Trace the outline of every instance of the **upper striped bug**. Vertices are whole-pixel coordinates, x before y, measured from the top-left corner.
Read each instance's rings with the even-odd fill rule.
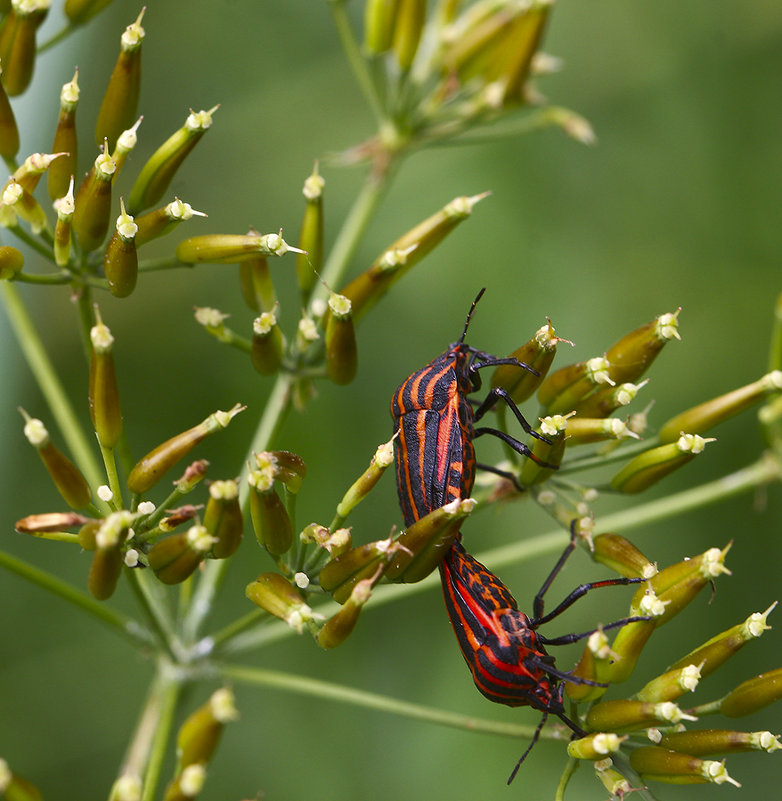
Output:
[[[497,436],[518,452],[537,461],[526,445],[502,431],[487,427],[474,428],[474,424],[501,399],[507,404],[526,433],[548,442],[533,430],[506,391],[499,387],[493,388],[475,410],[468,395],[481,389],[480,369],[509,363],[539,374],[532,367],[513,358],[497,358],[464,343],[473,311],[485,290],[481,289],[471,306],[460,338],[434,360],[408,377],[398,388],[392,397],[391,410],[398,438],[395,450],[395,463],[398,494],[405,524],[409,525],[425,515],[457,498],[468,498],[474,485],[476,467],[511,477],[493,467],[476,463],[473,439],[484,434]]]
[[[572,675],[555,667],[554,658],[546,652],[546,646],[569,644],[590,636],[593,630],[550,638],[539,633],[538,628],[559,615],[590,590],[605,586],[635,584],[644,579],[623,577],[579,585],[552,612],[544,613],[544,596],[576,545],[576,533],[573,525],[570,542],[534,599],[532,618],[520,611],[514,597],[497,576],[466,552],[457,540],[440,565],[442,587],[450,621],[477,688],[489,700],[511,706],[530,706],[544,713],[530,743],[507,780],[510,785],[522,763],[536,742],[549,714],[555,715],[579,737],[587,736],[585,731],[565,714],[563,699],[564,681],[601,687],[605,685]],[[649,618],[637,616],[622,619],[603,626],[604,631]]]

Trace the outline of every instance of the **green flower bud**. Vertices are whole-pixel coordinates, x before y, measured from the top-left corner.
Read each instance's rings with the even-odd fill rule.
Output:
[[[706,443],[716,441],[712,438],[705,439],[696,434],[681,434],[677,441],[658,446],[639,454],[620,470],[611,481],[612,488],[623,493],[637,493],[643,491],[690,461],[704,450]]]
[[[74,25],[81,25],[104,8],[110,4],[113,0],[65,0],[64,11],[67,18]]]
[[[263,255],[254,258],[241,261],[239,267],[240,283],[244,300],[251,310],[259,312],[267,312],[272,310],[277,302],[276,294],[272,280],[267,258]]]
[[[89,404],[91,419],[100,443],[105,448],[114,448],[119,441],[122,431],[122,417],[115,371],[113,352],[114,339],[109,328],[103,323],[96,308],[96,325],[91,328],[90,337],[92,348],[89,381]]]
[[[127,511],[114,512],[103,520],[95,535],[95,549],[88,577],[88,588],[91,594],[98,600],[106,600],[114,593],[123,565],[122,547],[135,516]]]
[[[27,439],[37,450],[58,491],[68,505],[74,509],[81,509],[87,507],[91,502],[91,490],[86,480],[79,469],[52,443],[48,432],[41,420],[30,417],[24,410],[19,409],[25,420],[24,434]]]
[[[163,801],[190,801],[200,794],[206,779],[206,771],[204,765],[197,763],[186,766],[179,775],[177,775],[167,787],[163,797]]]
[[[225,481],[214,481],[209,487],[209,500],[205,508],[202,522],[208,533],[214,537],[215,542],[211,552],[214,557],[220,559],[229,557],[238,549],[243,533],[243,519],[238,497],[238,487],[236,481],[227,480]]]
[[[78,78],[78,68],[71,81],[63,85],[60,95],[60,109],[52,146],[52,153],[64,154],[52,164],[48,171],[47,183],[49,196],[53,201],[62,197],[69,191],[68,187],[78,169],[78,148],[76,126],[76,110],[80,97],[80,90],[77,82]]]
[[[564,414],[569,412],[602,385],[614,385],[609,374],[609,362],[603,357],[595,357],[588,360],[564,367],[548,375],[538,390],[538,399],[547,414]]]
[[[279,556],[287,552],[293,544],[293,533],[291,520],[285,507],[274,488],[269,476],[265,471],[256,470],[249,473],[248,480],[250,491],[250,509],[253,528],[259,544],[274,556]]]
[[[164,142],[150,158],[139,173],[130,195],[128,205],[130,213],[135,214],[150,207],[159,201],[165,193],[176,171],[204,134],[212,126],[212,116],[219,106],[215,106],[208,111],[190,112],[183,126]]]
[[[350,549],[331,560],[319,572],[319,585],[340,604],[345,603],[357,583],[364,579],[373,577],[379,565],[389,563],[400,548],[390,539],[373,542]]]
[[[302,352],[306,351],[312,343],[316,342],[320,337],[315,321],[304,313],[298,322],[296,344],[297,349]]]
[[[627,382],[612,386],[606,386],[598,389],[575,407],[579,416],[589,418],[607,417],[617,409],[627,405],[635,398],[639,390],[648,383],[648,379],[638,384]]]
[[[285,340],[277,321],[278,303],[273,309],[263,313],[253,321],[253,333],[251,349],[251,361],[257,372],[262,375],[273,375],[277,373],[280,367],[285,346]]]
[[[674,700],[687,692],[694,692],[702,676],[698,665],[690,664],[677,669],[670,670],[647,683],[635,696],[637,700],[656,703]]]
[[[200,763],[207,764],[212,757],[225,724],[238,718],[233,692],[227,688],[221,688],[214,692],[207,702],[188,717],[180,728],[177,737],[177,774],[189,765]]]
[[[707,783],[722,784],[727,782],[737,786],[741,786],[728,775],[723,763],[705,760],[657,746],[644,746],[633,750],[630,754],[630,764],[644,779],[676,784]]]
[[[78,533],[79,544],[84,550],[93,551],[98,547],[96,542],[97,534],[101,527],[103,521],[89,521],[82,526]]]
[[[385,571],[386,579],[396,582],[414,583],[423,579],[439,566],[443,558],[459,535],[459,530],[463,521],[475,508],[477,502],[470,498],[462,500],[457,498],[453,501],[432,511],[409,526],[395,541],[398,550]]]
[[[75,204],[73,191],[74,185],[73,176],[71,176],[67,194],[55,201],[54,205],[58,218],[55,228],[53,248],[55,261],[58,266],[63,267],[67,265],[70,259],[72,234],[72,219],[74,214]]]
[[[24,256],[19,250],[11,246],[0,246],[0,280],[12,280],[22,269],[24,265]]]
[[[378,257],[368,269],[339,291],[351,301],[354,321],[358,321],[388,290],[399,279],[442,241],[460,223],[470,216],[475,205],[488,195],[484,194],[468,197],[457,197],[442,209],[413,228],[397,240]]]
[[[149,565],[161,582],[171,585],[183,582],[193,574],[215,543],[215,538],[211,536],[203,526],[197,525],[192,527],[185,533],[174,534],[159,541],[150,549],[148,556]]]
[[[189,220],[193,216],[207,217],[203,212],[194,210],[188,203],[175,199],[165,206],[134,218],[138,228],[135,239],[137,248],[150,241],[173,231],[181,221]]]
[[[591,708],[587,714],[586,719],[587,725],[592,729],[600,731],[628,731],[640,729],[655,725],[676,724],[683,720],[695,721],[696,718],[684,712],[673,702],[654,703],[637,700],[622,699],[616,700],[602,701]]]
[[[111,294],[117,297],[127,297],[135,289],[138,273],[138,259],[135,240],[137,228],[134,218],[126,213],[124,203],[121,197],[120,201],[121,213],[116,222],[116,229],[109,242],[104,255],[104,269]]]
[[[98,157],[77,191],[72,225],[82,252],[87,252],[97,249],[105,239],[109,226],[111,211],[111,193],[112,181],[116,165],[105,150]]]
[[[2,71],[0,68],[0,156],[7,162],[13,161],[19,149],[20,141],[18,128],[14,113],[9,101],[7,93],[2,82]]]
[[[128,157],[137,144],[137,131],[144,117],[139,117],[132,126],[122,131],[117,139],[113,152],[111,154],[116,166],[115,172],[113,180],[116,181],[118,176]]]
[[[325,339],[326,349],[326,367],[328,376],[335,384],[345,385],[351,382],[355,376],[358,364],[357,348],[350,300],[344,296],[332,293],[329,302],[330,313],[327,322]]]
[[[401,70],[405,72],[410,69],[414,60],[425,24],[426,12],[426,0],[399,0],[393,32],[392,47]]]
[[[297,588],[288,579],[277,573],[262,573],[256,580],[247,585],[245,593],[249,600],[272,615],[284,621],[292,628],[301,633],[304,625],[314,619],[312,611]]]
[[[236,263],[261,256],[282,256],[289,251],[298,252],[298,249],[291,246],[283,240],[280,234],[272,233],[264,235],[253,234],[243,235],[206,235],[189,238],[179,243],[176,250],[176,258],[185,264],[204,263]]]
[[[623,741],[627,739],[626,735],[621,737],[612,732],[599,732],[579,739],[570,741],[567,748],[568,755],[573,758],[591,760],[595,761],[604,759],[607,755],[618,751]]]
[[[349,489],[345,494],[337,507],[337,515],[340,520],[344,520],[350,513],[368,494],[379,480],[387,468],[393,464],[393,439],[378,447],[367,469]]]
[[[638,614],[654,618],[643,621],[634,621],[622,627],[617,633],[612,646],[615,660],[609,669],[609,678],[611,683],[620,683],[626,681],[631,675],[643,648],[656,628],[655,618],[660,616],[664,613],[666,604],[656,597],[652,590],[648,590],[644,595],[638,607],[631,607],[631,617]]]
[[[345,528],[336,529],[333,533],[327,528],[316,523],[312,523],[306,527],[300,534],[300,541],[305,544],[314,543],[328,552],[331,558],[339,556],[351,549],[352,545],[352,536],[350,530]]]
[[[608,685],[609,669],[614,660],[614,655],[609,646],[608,639],[602,630],[598,629],[589,636],[580,660],[576,666],[569,674],[573,677]],[[564,690],[569,699],[577,703],[597,700],[605,694],[608,686],[597,686],[565,681]]]
[[[230,411],[217,411],[196,426],[171,438],[154,449],[142,458],[134,467],[128,476],[127,485],[131,492],[138,494],[145,493],[155,485],[163,475],[192,450],[195,446],[209,435],[226,427],[235,416],[246,408],[238,403]]]
[[[492,388],[503,387],[517,404],[521,403],[531,397],[543,381],[555,357],[559,342],[570,342],[556,336],[554,329],[549,319],[546,325],[540,328],[530,340],[512,353],[511,357],[534,368],[540,375],[535,375],[526,369],[512,365],[501,365],[494,369],[491,379]]]
[[[608,349],[606,357],[609,363],[609,374],[614,383],[635,382],[645,372],[667,342],[674,338],[681,339],[678,330],[678,316],[680,309],[675,312],[663,314],[628,334]]]
[[[133,773],[124,773],[115,780],[110,792],[109,801],[141,801],[142,795],[142,781],[140,775]]]
[[[610,794],[612,798],[616,796],[621,799],[633,789],[629,781],[613,767],[613,763],[612,759],[608,757],[594,763],[595,773]]]
[[[588,418],[577,415],[568,421],[567,432],[569,445],[587,444],[609,440],[619,440],[630,437],[640,439],[638,435],[630,430],[625,422],[617,418],[612,417],[604,418]]]
[[[677,415],[666,422],[659,431],[660,441],[664,443],[671,442],[677,439],[682,431],[691,434],[699,434],[732,417],[761,400],[768,395],[782,391],[782,370],[774,370],[757,381],[705,402]]]
[[[297,256],[296,266],[298,283],[302,305],[306,305],[313,287],[322,269],[323,259],[323,240],[324,218],[322,195],[325,182],[318,172],[317,162],[312,173],[305,181],[303,191],[306,203],[299,239],[299,246],[305,251]]]
[[[12,0],[11,10],[3,21],[2,31],[0,31],[0,61],[3,66],[2,83],[9,97],[23,93],[31,81],[34,69],[36,48],[36,31],[47,16],[51,0]]]
[[[7,801],[42,801],[42,796],[38,788],[27,780],[12,771],[5,759],[0,758],[0,796]]]
[[[294,495],[298,493],[306,475],[306,465],[302,458],[296,454],[289,451],[265,451],[254,454],[254,460],[258,469],[262,471],[270,471],[272,478],[280,481],[284,484],[286,491]]]
[[[706,729],[704,730],[675,732],[664,734],[659,744],[663,748],[681,752],[700,757],[751,751],[764,751],[769,753],[782,749],[779,739],[779,735],[774,735],[768,731],[744,732],[720,729]]]
[[[141,68],[141,49],[145,32],[140,23],[145,11],[144,6],[135,22],[127,26],[121,37],[121,50],[107,86],[97,118],[95,135],[98,146],[107,138],[109,145],[109,149],[113,149],[120,134],[126,129],[131,127],[136,116],[140,88]]]
[[[610,533],[604,533],[595,537],[593,541],[592,558],[596,561],[605,565],[623,576],[633,578],[639,577],[648,579],[657,573],[657,566],[650,562],[631,542],[621,535]]]
[[[353,588],[346,602],[333,616],[326,621],[315,637],[317,643],[324,649],[329,649],[339,646],[350,634],[354,628],[365,603],[369,600],[372,589],[377,579],[373,577],[361,580]],[[378,578],[382,572],[381,564],[376,572]]]
[[[20,167],[16,169],[13,175],[14,180],[28,193],[33,193],[39,182],[41,177],[54,161],[66,154],[57,152],[52,154],[34,153],[27,157]]]
[[[719,711],[728,717],[739,717],[751,714],[782,698],[782,667],[759,675],[742,683],[721,700],[719,707]]]
[[[400,0],[366,0],[364,12],[364,48],[370,55],[378,55],[389,51],[392,44],[395,25]]]
[[[676,662],[671,666],[671,670],[683,667],[688,664],[700,664],[701,675],[704,677],[712,673],[740,649],[746,643],[760,636],[765,631],[771,628],[766,622],[768,616],[777,605],[775,601],[764,613],[756,612],[751,615],[743,622],[717,635]]]
[[[4,223],[7,228],[17,224],[16,215],[30,224],[32,232],[37,234],[47,229],[47,220],[46,215],[39,203],[21,184],[11,177],[3,188],[0,198],[7,214],[11,215],[8,219],[8,223]]]
[[[565,449],[567,436],[569,432],[569,415],[550,415],[541,419],[536,431],[547,438],[549,443],[537,438],[530,438],[529,445],[533,458],[524,459],[519,476],[519,483],[526,487],[542,483],[553,475],[557,466],[561,463]],[[552,466],[547,468],[542,462]]]

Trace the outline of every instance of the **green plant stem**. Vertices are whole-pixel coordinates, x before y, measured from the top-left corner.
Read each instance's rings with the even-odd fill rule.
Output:
[[[8,229],[12,234],[22,241],[29,247],[39,253],[46,261],[52,262],[52,249],[40,241],[37,237],[30,234],[18,224]]]
[[[513,724],[483,719],[417,704],[316,679],[276,671],[230,664],[220,664],[219,668],[222,675],[235,681],[253,685],[274,688],[377,710],[401,716],[466,730],[518,738],[532,738],[536,726]],[[561,732],[557,729],[541,732],[541,738],[562,739]]]
[[[114,510],[118,510],[124,508],[123,504],[122,489],[119,480],[116,463],[114,449],[105,447],[100,444],[101,453],[105,469],[109,487],[113,495],[111,505]]]
[[[135,647],[147,647],[153,642],[149,631],[133,619],[113,609],[105,603],[97,601],[68,583],[5,552],[0,550],[0,565],[30,582],[56,595],[109,626],[114,631],[122,636]]]
[[[14,280],[21,283],[28,283],[42,285],[62,285],[72,282],[72,277],[65,270],[57,273],[37,274],[18,273],[14,276]]]
[[[102,472],[91,446],[79,424],[74,411],[45,349],[35,325],[29,314],[17,288],[4,280],[0,285],[8,317],[18,343],[65,440],[72,456],[91,486],[95,487],[104,482]]]
[[[580,765],[580,760],[569,758],[561,776],[556,791],[554,801],[564,801],[565,797],[565,792],[571,779]]]
[[[147,272],[164,270],[178,268],[193,268],[195,265],[182,262],[174,257],[163,257],[155,259],[147,259],[139,261],[138,268],[140,272]]]
[[[141,607],[150,623],[161,648],[173,661],[177,661],[176,646],[177,642],[172,623],[166,609],[159,584],[154,584],[155,579],[148,579],[148,571],[128,568],[125,573],[129,583]]]

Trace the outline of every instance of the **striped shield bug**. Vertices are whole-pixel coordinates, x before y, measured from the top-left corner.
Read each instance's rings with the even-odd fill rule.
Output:
[[[565,714],[563,702],[564,681],[597,686],[606,686],[558,669],[545,646],[569,644],[590,636],[593,630],[550,638],[539,633],[538,628],[559,615],[587,592],[598,587],[633,584],[643,581],[639,578],[618,578],[580,585],[550,612],[544,614],[544,595],[576,546],[576,535],[573,527],[570,542],[534,599],[532,618],[520,611],[514,597],[497,576],[466,552],[457,540],[440,565],[442,587],[449,618],[477,689],[489,700],[511,706],[530,706],[542,712],[543,716],[530,743],[507,780],[509,784],[537,740],[549,714],[555,715],[580,738],[587,734]],[[649,618],[635,616],[602,626],[603,630],[620,627],[628,623]]]
[[[428,513],[454,500],[468,498],[473,488],[476,466],[509,477],[506,473],[490,466],[476,464],[473,440],[486,433],[497,436],[518,452],[537,461],[526,445],[502,431],[487,427],[474,428],[473,423],[479,420],[501,399],[508,405],[525,432],[544,441],[549,442],[533,430],[506,391],[500,387],[493,388],[475,410],[469,395],[481,389],[480,369],[503,364],[511,364],[538,373],[528,365],[513,358],[497,358],[464,343],[467,329],[476,306],[485,290],[481,289],[470,308],[461,337],[444,352],[424,367],[410,375],[398,388],[392,398],[391,411],[398,437],[395,452],[397,488],[405,524],[410,525]]]

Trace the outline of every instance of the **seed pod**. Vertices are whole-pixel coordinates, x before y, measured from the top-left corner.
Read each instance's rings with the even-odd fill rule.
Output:
[[[744,732],[721,729],[707,729],[703,730],[675,732],[664,734],[659,744],[661,747],[699,757],[751,751],[764,751],[770,753],[782,748],[779,742],[779,735],[774,735],[768,731]]]
[[[105,150],[97,159],[80,186],[76,196],[72,225],[82,252],[89,252],[98,248],[104,240],[108,230],[111,212],[111,192],[112,180],[116,165]]]
[[[392,43],[398,9],[400,0],[366,0],[364,14],[364,50],[371,55],[379,55],[390,50]]]
[[[134,218],[138,228],[135,239],[137,248],[156,238],[172,232],[181,221],[189,220],[193,216],[207,217],[203,212],[194,210],[188,203],[175,199],[165,206]]]
[[[607,755],[618,751],[623,741],[627,739],[626,735],[621,737],[612,732],[598,732],[579,739],[570,741],[567,748],[568,755],[576,759],[599,760],[604,759]]]
[[[716,425],[732,417],[761,400],[768,395],[782,390],[782,370],[774,370],[755,382],[705,402],[677,415],[666,422],[659,431],[660,441],[664,443],[675,441],[683,431],[689,434],[701,434]]]
[[[2,82],[8,95],[15,96],[23,93],[31,81],[34,69],[36,48],[36,31],[47,15],[51,0],[12,0],[10,11],[4,20],[0,37],[0,61],[3,66]]]
[[[613,762],[610,758],[606,758],[594,763],[595,773],[610,794],[611,798],[615,797],[622,799],[633,789],[629,781],[613,767]]]
[[[620,470],[611,481],[612,488],[620,492],[631,494],[643,491],[690,461],[704,450],[706,443],[716,441],[712,438],[705,439],[696,434],[681,434],[677,441],[658,446],[639,454]]]
[[[7,223],[3,223],[7,228],[17,224],[16,215],[30,223],[32,233],[37,234],[47,229],[47,220],[46,215],[39,203],[24,187],[11,177],[4,186],[0,195],[5,212],[14,215]]]
[[[83,24],[90,18],[95,15],[105,7],[110,4],[113,0],[65,0],[64,11],[67,18],[74,25],[79,25]]]
[[[135,773],[124,773],[114,781],[110,792],[109,801],[141,801],[142,795],[142,781],[140,776]]]
[[[88,588],[91,594],[98,600],[107,600],[114,592],[123,567],[122,546],[135,516],[127,511],[114,512],[104,519],[95,535],[95,548],[88,578]]]
[[[298,249],[291,246],[277,233],[262,235],[255,234],[241,235],[206,235],[189,238],[179,243],[176,250],[176,258],[185,264],[206,263],[236,263],[260,256],[282,256],[289,251],[298,252]]]
[[[131,126],[136,116],[140,88],[141,68],[141,49],[145,32],[140,23],[145,11],[144,6],[135,22],[127,26],[121,37],[121,49],[107,86],[97,118],[95,135],[98,146],[107,138],[109,145],[109,149],[113,149],[120,134]]]
[[[670,666],[671,670],[682,667],[687,664],[699,664],[702,677],[712,673],[740,649],[746,643],[762,635],[763,632],[771,628],[766,622],[768,616],[777,605],[775,601],[764,613],[758,612],[754,613],[741,623],[717,635]]]
[[[592,558],[596,561],[602,563],[623,576],[633,578],[639,577],[648,579],[657,573],[657,566],[650,562],[631,542],[621,535],[610,533],[597,535],[593,540]]]
[[[751,714],[782,698],[782,667],[761,674],[742,683],[721,700],[719,707],[719,711],[728,717],[738,717]]]
[[[337,507],[337,515],[340,520],[344,520],[350,513],[368,494],[378,481],[388,467],[393,464],[393,439],[378,447],[367,469],[345,494]]]
[[[176,171],[204,134],[212,126],[212,116],[219,106],[215,106],[208,111],[190,112],[183,126],[164,142],[150,158],[140,172],[130,194],[128,205],[129,213],[135,214],[150,207],[159,201],[165,193]]]
[[[0,68],[0,156],[7,162],[13,162],[19,149],[20,141],[19,132],[14,113],[9,101],[7,93],[2,82],[2,71]]]
[[[210,497],[203,515],[203,524],[207,531],[216,540],[212,549],[212,555],[219,559],[230,557],[238,549],[243,533],[243,523],[242,514],[238,498],[238,487],[236,481],[228,481],[214,481],[209,487],[209,493]]]
[[[319,574],[319,581],[321,588],[330,593],[337,602],[342,604],[348,599],[353,588],[361,580],[373,577],[379,565],[388,563],[397,551],[398,546],[389,539],[368,543],[351,549],[341,554],[327,563],[321,570]]]
[[[228,688],[221,688],[214,692],[208,701],[188,717],[180,728],[177,737],[177,773],[181,772],[186,766],[199,763],[206,764],[210,761],[217,746],[225,724],[238,718],[233,692]]]
[[[272,479],[280,481],[284,484],[286,491],[294,495],[298,493],[306,475],[306,465],[302,458],[296,454],[289,451],[263,451],[253,455],[257,469],[268,473]]]
[[[610,377],[615,383],[634,382],[645,372],[667,342],[674,338],[681,339],[678,330],[678,316],[680,309],[675,312],[663,314],[628,334],[608,349],[606,356],[610,366],[609,371]]]
[[[328,376],[335,384],[345,385],[351,382],[355,376],[358,364],[357,348],[350,300],[344,296],[332,293],[329,302],[330,313],[328,317],[325,339],[326,349],[326,367]]]
[[[60,531],[69,528],[85,524],[90,519],[74,512],[58,512],[54,513],[45,513],[30,515],[15,522],[15,530],[20,533],[26,533],[35,535],[39,533]]]
[[[385,577],[394,582],[414,583],[423,579],[438,567],[445,555],[459,535],[459,530],[464,519],[474,510],[477,502],[470,498],[462,500],[457,498],[453,501],[432,511],[409,526],[395,541],[398,550],[385,571]]]
[[[24,265],[24,258],[22,253],[14,247],[10,246],[0,246],[0,280],[12,280],[22,269]]]
[[[102,322],[96,308],[97,324],[90,329],[90,337],[92,348],[89,381],[89,404],[91,419],[100,444],[105,448],[114,448],[119,440],[122,432],[122,417],[115,371],[113,352],[114,339],[109,328]]]
[[[111,294],[116,297],[127,297],[135,289],[138,273],[138,259],[135,240],[137,228],[134,218],[126,213],[124,203],[120,198],[121,213],[116,222],[116,229],[107,246],[104,257],[104,269]]]
[[[206,770],[203,764],[198,763],[189,765],[171,781],[167,787],[163,797],[163,801],[190,801],[200,794],[206,779]]]
[[[470,197],[457,197],[435,214],[420,223],[398,239],[378,257],[370,267],[347,285],[339,292],[351,301],[354,321],[358,321],[388,290],[399,279],[442,241],[460,223],[470,216],[475,205],[488,195],[482,194]]]
[[[30,417],[25,411],[20,409],[25,420],[24,433],[27,439],[37,450],[58,491],[68,505],[75,509],[81,509],[87,507],[91,502],[91,490],[86,480],[79,469],[51,442],[48,431],[41,420]]]
[[[52,146],[52,153],[64,154],[50,166],[47,179],[49,196],[53,201],[60,198],[68,192],[68,186],[77,172],[78,158],[78,148],[76,128],[76,110],[80,97],[80,90],[77,82],[78,78],[78,68],[72,80],[63,85],[60,94],[60,108]]]
[[[209,435],[226,427],[230,423],[231,419],[246,408],[237,403],[230,411],[217,411],[196,426],[175,436],[158,446],[142,458],[134,467],[128,476],[127,485],[131,492],[138,494],[145,493],[155,485],[165,473],[191,451],[193,447]]]
[[[656,597],[653,591],[649,590],[645,594],[638,607],[631,607],[631,616],[638,614],[648,616],[653,619],[642,621],[634,621],[622,627],[614,639],[612,649],[615,659],[609,670],[609,679],[611,683],[620,683],[625,681],[631,676],[642,650],[656,628],[656,623],[654,618],[663,615],[666,605]]]
[[[317,162],[312,173],[306,180],[303,189],[306,204],[299,237],[299,245],[304,251],[297,256],[296,269],[301,302],[303,306],[307,304],[310,294],[321,271],[323,260],[323,240],[324,218],[322,195],[325,182],[318,172]]]
[[[554,329],[549,319],[546,325],[541,327],[530,340],[512,353],[509,357],[526,364],[535,369],[538,375],[520,367],[512,365],[500,365],[494,371],[491,378],[491,388],[503,387],[517,404],[521,403],[531,397],[543,381],[555,357],[558,343],[568,341],[556,336]]]
[[[245,592],[247,598],[261,608],[278,618],[283,620],[290,626],[301,633],[304,625],[313,619],[312,611],[297,588],[287,579],[277,573],[270,572],[261,574],[256,580],[247,585]]]
[[[530,438],[529,445],[533,458],[524,459],[519,476],[519,483],[523,486],[527,487],[542,483],[550,477],[561,463],[565,450],[570,415],[552,415],[541,418],[539,426],[535,429],[537,433],[545,437],[547,441],[537,438]]]
[[[670,670],[647,683],[635,696],[637,700],[656,703],[675,700],[687,692],[694,692],[702,676],[698,665],[690,664],[681,668]]]
[[[638,435],[630,430],[625,422],[617,418],[612,417],[604,418],[588,418],[577,415],[569,420],[567,431],[569,445],[587,444],[609,440],[619,440],[630,437],[640,439]]]
[[[6,760],[0,758],[0,793],[6,801],[42,801],[42,796],[38,788],[26,779],[11,771]]]
[[[192,575],[214,545],[215,540],[202,525],[194,525],[185,533],[174,534],[159,541],[151,548],[148,554],[149,565],[161,582],[171,585],[181,583]]]
[[[538,399],[547,414],[564,414],[573,410],[599,387],[606,384],[613,385],[609,372],[609,364],[603,356],[594,358],[565,367],[549,375],[538,389]]]
[[[511,23],[510,28],[498,49],[496,60],[499,80],[504,83],[503,101],[504,105],[517,105],[525,100],[526,84],[533,58],[540,45],[551,5],[547,0],[539,0],[523,7],[525,12]]]
[[[143,120],[143,116],[138,118],[132,126],[122,131],[117,139],[113,152],[111,154],[116,166],[113,181],[116,181],[118,176],[128,157],[137,144],[137,132],[140,125]]]
[[[688,754],[681,753],[657,746],[644,746],[633,750],[630,754],[630,764],[644,779],[676,784],[707,783],[722,784],[727,782],[737,786],[741,786],[729,776],[723,763],[707,760],[702,760]]]
[[[614,660],[614,655],[609,646],[608,639],[602,630],[598,629],[589,636],[580,660],[574,669],[567,674],[572,677],[598,683],[606,686],[595,686],[591,684],[578,683],[564,680],[564,691],[568,698],[576,703],[580,703],[598,700],[603,696],[608,688],[609,667]]]
[[[94,551],[97,547],[96,538],[103,521],[91,521],[84,524],[80,529],[78,533],[79,543],[82,548],[87,551]]]
[[[286,509],[265,472],[257,470],[249,472],[248,480],[250,491],[250,508],[252,525],[259,544],[274,556],[281,556],[289,550],[293,543],[293,532],[291,520]]]
[[[33,193],[37,186],[43,173],[47,170],[54,161],[65,155],[64,153],[55,152],[50,154],[40,153],[34,153],[27,157],[23,163],[14,172],[12,177],[27,193]]]
[[[277,301],[276,294],[270,272],[267,258],[263,255],[241,261],[239,266],[240,284],[244,300],[250,309],[257,312],[267,312],[273,309]]]
[[[318,645],[325,649],[329,649],[339,646],[350,634],[354,628],[365,603],[369,600],[372,589],[377,579],[374,577],[361,580],[353,588],[346,602],[332,617],[327,620],[317,634],[315,638]],[[376,572],[376,578],[382,574],[382,564]]]
[[[284,336],[277,322],[278,303],[271,311],[263,313],[253,321],[253,333],[251,349],[251,359],[253,366],[259,374],[266,376],[276,374],[280,368],[285,344]]]
[[[400,68],[404,73],[411,68],[417,51],[425,23],[426,13],[426,0],[400,0],[395,17],[392,46]]]
[[[577,405],[575,409],[579,416],[590,418],[606,417],[616,410],[629,404],[636,396],[639,390],[648,383],[648,379],[638,384],[627,382],[612,386],[606,386],[599,388]]]
[[[685,713],[674,702],[652,703],[636,700],[622,699],[618,700],[603,701],[593,706],[587,714],[586,720],[587,724],[591,729],[601,731],[627,731],[636,730],[659,724],[676,724],[683,720],[693,721],[698,719]]]
[[[75,208],[75,204],[73,191],[74,185],[73,176],[71,176],[67,194],[55,201],[54,205],[58,218],[55,228],[53,248],[55,261],[58,266],[63,267],[67,265],[70,259],[72,234],[72,220]]]

